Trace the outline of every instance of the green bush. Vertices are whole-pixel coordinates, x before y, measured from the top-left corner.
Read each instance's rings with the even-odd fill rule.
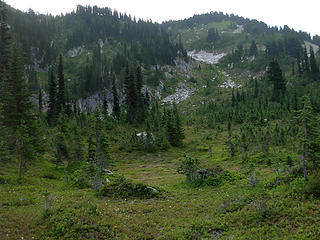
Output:
[[[178,168],[178,173],[186,175],[187,181],[190,182],[197,181],[198,179],[198,171],[200,168],[200,163],[198,159],[196,158],[186,157],[180,162],[180,166]]]
[[[91,187],[90,180],[90,166],[87,164],[83,164],[79,169],[75,170],[71,176],[70,175],[71,184],[81,189]]]
[[[234,183],[234,182],[243,178],[243,176],[237,173],[226,171],[225,171],[220,174],[215,174],[217,175],[210,176],[206,179],[205,179],[204,183],[209,186],[216,186],[223,185],[227,183]]]
[[[314,173],[310,176],[308,183],[306,184],[305,193],[308,196],[312,195],[312,196],[316,198],[320,198],[320,171],[318,171]]]
[[[0,184],[6,184],[6,180],[0,175]]]
[[[127,180],[123,177],[119,177],[118,179],[115,179],[101,188],[99,192],[99,195],[108,197],[117,198],[136,198],[145,199],[156,198],[160,196],[160,192],[156,189],[140,183],[136,184],[131,182]]]

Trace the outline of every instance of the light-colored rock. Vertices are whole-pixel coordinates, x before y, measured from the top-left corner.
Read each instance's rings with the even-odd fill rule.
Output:
[[[166,78],[168,79],[172,79],[173,77],[173,75],[167,72],[164,73]]]
[[[146,187],[154,192],[152,193],[157,193],[160,192],[156,189],[152,187],[148,186]]]
[[[166,97],[167,98],[162,99],[162,104],[168,103],[172,104],[175,103],[177,104],[188,99],[193,92],[193,91],[189,89],[181,82],[179,82],[178,86],[176,89],[175,93],[171,95]]]
[[[244,29],[243,25],[237,25],[237,29],[234,30],[233,33],[238,34],[238,33],[242,33],[244,30]]]
[[[312,47],[314,52],[315,53],[319,51],[319,46],[310,42],[306,41],[304,41],[304,45],[306,48],[308,56],[310,57],[310,47]]]
[[[79,47],[75,47],[69,50],[67,53],[69,57],[75,57],[79,55],[84,52],[85,49],[84,46],[77,46]]]
[[[243,86],[241,84],[237,84],[231,79],[229,79],[222,84],[217,87],[224,88],[239,88]]]
[[[207,52],[203,50],[202,50],[198,52],[194,50],[188,52],[188,56],[189,56],[194,59],[194,60],[211,64],[217,64],[223,57],[227,55],[226,53],[215,54],[213,53]]]

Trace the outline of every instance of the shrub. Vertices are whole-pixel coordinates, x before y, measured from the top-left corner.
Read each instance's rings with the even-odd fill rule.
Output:
[[[183,174],[185,174],[188,182],[190,182],[198,180],[198,171],[200,167],[200,163],[198,159],[189,157],[186,156],[180,163],[180,165],[178,169],[178,173]]]
[[[308,196],[312,195],[313,196],[316,198],[320,198],[320,171],[316,171],[318,172],[315,172],[311,175],[309,180],[306,186],[305,190],[305,194]]]
[[[0,184],[6,184],[6,180],[0,175]]]
[[[118,177],[120,178],[116,179],[108,184],[104,185],[99,191],[99,195],[108,197],[119,198],[135,198],[146,199],[155,198],[160,196],[160,191],[154,188],[141,183],[136,184],[131,182],[127,180],[123,177]]]
[[[243,176],[237,173],[227,171],[223,171],[222,173],[211,176],[210,176],[205,180],[205,184],[209,186],[216,186],[223,185],[227,183],[234,183],[234,182],[243,178]]]

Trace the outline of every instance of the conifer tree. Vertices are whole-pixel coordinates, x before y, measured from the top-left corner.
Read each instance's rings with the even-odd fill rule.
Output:
[[[310,46],[310,65],[311,73],[314,77],[315,76],[319,73],[319,69],[316,61],[315,58],[314,52],[312,46]]]
[[[129,69],[129,65],[127,62],[126,66],[125,75],[125,88],[126,98],[127,116],[127,120],[131,123],[137,120],[137,101],[138,103],[137,91],[134,77],[133,76]]]
[[[58,74],[58,87],[57,104],[57,115],[62,111],[60,110],[65,109],[66,105],[65,87],[65,82],[63,70],[63,62],[62,55],[61,53],[59,57]]]
[[[104,89],[103,94],[103,101],[102,106],[103,114],[105,117],[105,119],[108,115],[108,105],[106,92]]]
[[[249,51],[249,55],[252,56],[256,56],[258,51],[255,41],[253,40],[250,47]]]
[[[7,8],[5,3],[1,0],[0,1],[0,111],[2,111],[3,116],[3,120],[7,119],[6,114],[10,107],[10,101],[9,96],[10,89],[9,66],[10,65],[9,61],[11,53],[11,37],[8,24],[7,23]],[[4,124],[4,121],[0,122],[0,123]]]
[[[68,164],[69,166],[69,161],[70,161],[68,148],[67,143],[69,135],[69,129],[67,121],[68,121],[67,116],[64,111],[63,109],[62,109],[57,118],[57,140],[56,147],[57,151],[56,160],[56,168],[58,168],[58,165],[63,162],[63,159],[67,159]]]
[[[38,98],[38,102],[39,110],[40,113],[43,112],[43,97],[42,90],[43,89],[39,88]]]
[[[115,76],[113,73],[112,78],[112,85],[113,101],[113,112],[114,116],[118,119],[120,118],[120,107],[119,103],[118,94],[115,81]]]
[[[10,79],[12,88],[12,92],[10,94],[11,106],[10,111],[7,116],[8,125],[14,139],[14,146],[15,154],[19,159],[19,177],[22,178],[22,171],[24,164],[25,160],[31,160],[37,153],[41,151],[41,144],[42,142],[41,137],[37,123],[35,117],[32,112],[33,107],[30,101],[30,96],[26,82],[23,75],[23,67],[21,62],[21,58],[17,47],[14,48],[11,59],[10,70]]]
[[[48,105],[47,120],[49,124],[53,124],[55,121],[57,113],[57,88],[56,83],[54,77],[53,70],[52,68],[49,72],[49,100]]]
[[[309,60],[306,48],[305,47],[303,51],[304,57],[303,65],[304,67],[303,69],[305,73],[310,73],[310,67]]]
[[[286,89],[286,86],[285,81],[282,75],[282,71],[277,61],[275,60],[273,60],[269,65],[269,67],[267,73],[268,79],[273,85],[273,95],[272,97],[274,101],[279,102],[280,102],[281,97],[283,97]]]
[[[143,122],[144,121],[146,117],[146,113],[147,109],[144,95],[142,93],[143,82],[142,77],[141,67],[139,65],[136,69],[136,79],[137,97],[137,117],[139,122]]]

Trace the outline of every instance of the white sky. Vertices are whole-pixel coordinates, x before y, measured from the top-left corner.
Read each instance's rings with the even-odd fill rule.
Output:
[[[62,13],[70,12],[75,8],[77,4],[86,5],[96,5],[100,7],[109,7],[132,15],[138,18],[149,19],[158,22],[172,19],[173,20],[188,18],[196,14],[206,13],[212,11],[220,11],[225,13],[234,14],[248,18],[263,21],[269,25],[274,26],[281,26],[286,25],[298,31],[300,30],[305,31],[313,35],[317,34],[320,35],[320,0],[252,0],[4,0],[7,4],[24,11],[30,8],[39,13],[50,13],[55,15]]]

